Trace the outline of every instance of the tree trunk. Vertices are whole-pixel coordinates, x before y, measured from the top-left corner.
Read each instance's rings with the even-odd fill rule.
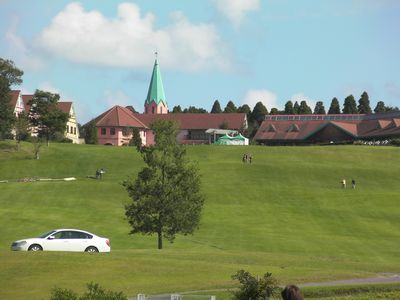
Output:
[[[162,232],[160,232],[162,231],[158,232],[158,249],[162,249],[163,247]]]

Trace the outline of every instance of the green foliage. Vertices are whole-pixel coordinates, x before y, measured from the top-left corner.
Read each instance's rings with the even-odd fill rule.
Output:
[[[37,160],[39,160],[40,156],[40,150],[43,144],[41,138],[36,136],[32,136],[34,137],[31,137],[31,142],[32,142],[34,158]]]
[[[233,101],[230,100],[230,102],[229,100],[224,110],[224,113],[235,113],[237,112],[237,108],[233,102]]]
[[[312,114],[312,110],[311,109],[307,104],[305,100],[304,100],[300,102],[299,111],[298,109],[298,114]]]
[[[30,124],[29,119],[26,113],[24,112],[23,112],[18,115],[18,118],[16,118],[15,125],[15,137],[17,144],[17,150],[19,150],[20,146],[20,142],[29,138],[30,134]]]
[[[279,115],[280,113],[280,111],[276,108],[271,108],[270,113],[270,115]]]
[[[251,111],[251,107],[250,109],[249,105],[245,104],[243,105],[239,107],[238,106],[237,112],[240,113],[246,113],[249,118]]]
[[[13,108],[10,103],[11,99],[10,94],[11,90],[11,86],[18,85],[22,83],[22,79],[23,71],[16,68],[13,61],[0,58],[0,140],[11,137],[11,131],[13,127],[15,121],[15,117],[13,113]]]
[[[250,116],[250,121],[253,122],[257,122],[258,126],[264,121],[265,117],[268,113],[268,111],[267,109],[261,101],[260,101],[256,103]]]
[[[83,134],[85,141],[86,144],[98,144],[98,131],[96,126],[96,122],[93,118],[91,121],[86,124],[83,128]]]
[[[338,99],[335,97],[334,97],[331,102],[330,107],[328,113],[329,114],[340,114],[340,105]]]
[[[369,97],[367,93],[367,92],[364,91],[359,100],[358,111],[358,113],[363,114],[368,114],[372,113],[372,110],[371,110]]]
[[[272,273],[265,273],[262,278],[255,277],[248,272],[243,270],[239,270],[236,274],[232,275],[232,279],[238,280],[241,285],[237,291],[233,291],[234,299],[237,300],[266,300],[277,293],[279,289],[278,282],[272,275]]]
[[[317,101],[314,109],[314,114],[326,114],[325,108],[323,102],[321,101]]]
[[[343,114],[358,114],[358,110],[356,104],[356,102],[353,95],[350,95],[345,98],[343,106],[343,111],[342,109]]]
[[[294,114],[299,114],[300,112],[300,106],[296,100],[293,106],[294,112]]]
[[[220,104],[218,100],[215,100],[211,110],[211,113],[222,113],[222,110]]]
[[[186,150],[176,142],[177,126],[174,122],[163,120],[157,120],[150,126],[155,134],[155,145],[144,147],[140,149],[143,159],[147,166],[140,171],[135,180],[127,180],[123,183],[133,201],[126,208],[126,216],[132,228],[131,234],[139,233],[151,235],[156,233],[158,237],[158,249],[163,249],[163,237],[173,243],[176,234],[180,233],[184,235],[191,234],[198,228],[204,199],[200,194],[200,179],[197,168],[187,162],[185,156]]]
[[[88,283],[87,286],[87,291],[81,296],[77,296],[79,295],[70,289],[54,288],[52,292],[50,300],[127,300],[128,298],[121,292],[117,292],[105,290],[95,283]]]
[[[182,109],[180,105],[176,105],[178,106],[174,106],[172,110],[172,113],[182,113]]]
[[[142,141],[140,136],[140,132],[138,128],[137,127],[133,127],[132,130],[132,138],[129,143],[130,146],[135,146],[139,152],[142,146]]]
[[[202,108],[197,108],[193,106],[189,106],[189,108],[185,108],[183,111],[183,113],[207,113],[207,110]]]
[[[293,106],[293,102],[289,100],[289,101],[286,102],[285,106],[284,113],[288,115],[292,115],[295,114],[294,108]]]
[[[57,133],[64,134],[69,115],[58,108],[57,104],[60,98],[59,94],[55,94],[39,90],[36,90],[35,94],[29,104],[31,105],[31,123],[38,128],[38,133],[39,137],[45,137],[48,144],[50,139],[54,139]]]

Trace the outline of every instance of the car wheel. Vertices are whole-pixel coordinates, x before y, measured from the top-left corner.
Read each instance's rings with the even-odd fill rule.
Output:
[[[28,249],[28,251],[41,251],[43,250],[41,246],[36,244],[31,245]]]
[[[85,252],[93,253],[98,252],[99,252],[97,248],[92,246],[91,246],[87,248],[86,247]]]

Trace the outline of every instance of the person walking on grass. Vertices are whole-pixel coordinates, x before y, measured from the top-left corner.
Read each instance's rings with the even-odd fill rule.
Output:
[[[344,179],[342,179],[341,184],[342,184],[342,188],[346,188],[346,180]]]
[[[352,188],[355,189],[356,187],[356,182],[353,178],[352,180]]]

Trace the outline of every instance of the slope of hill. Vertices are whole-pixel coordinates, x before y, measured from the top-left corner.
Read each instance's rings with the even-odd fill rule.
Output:
[[[134,176],[144,163],[132,147],[121,148],[85,145],[55,144],[42,148],[40,161],[32,159],[31,145],[25,144],[18,154],[6,143],[0,141],[0,180],[10,180],[0,184],[0,299],[30,298],[34,299],[47,298],[53,286],[76,287],[77,291],[85,289],[85,282],[95,281],[104,286],[133,295],[139,292],[153,293],[226,287],[231,286],[230,275],[242,268],[260,274],[270,271],[284,283],[328,280],[372,276],[380,272],[399,272],[400,224],[400,186],[397,181],[400,168],[399,148],[389,147],[339,146],[317,147],[261,147],[191,146],[187,148],[189,157],[198,162],[203,182],[202,191],[207,196],[200,228],[193,236],[178,237],[173,245],[166,242],[164,251],[156,250],[156,236],[128,235],[129,227],[124,218],[124,204],[130,200],[120,183],[129,176]],[[37,235],[50,229],[63,227],[81,228],[111,238],[112,252],[108,255],[89,255],[77,253],[20,253],[8,251],[13,240]],[[77,177],[77,181],[16,182],[21,179],[34,177],[49,178]],[[357,189],[340,189],[341,178],[357,180]],[[101,167],[107,169],[103,181],[86,178]],[[253,164],[245,164],[240,160],[244,152],[253,153]]]

